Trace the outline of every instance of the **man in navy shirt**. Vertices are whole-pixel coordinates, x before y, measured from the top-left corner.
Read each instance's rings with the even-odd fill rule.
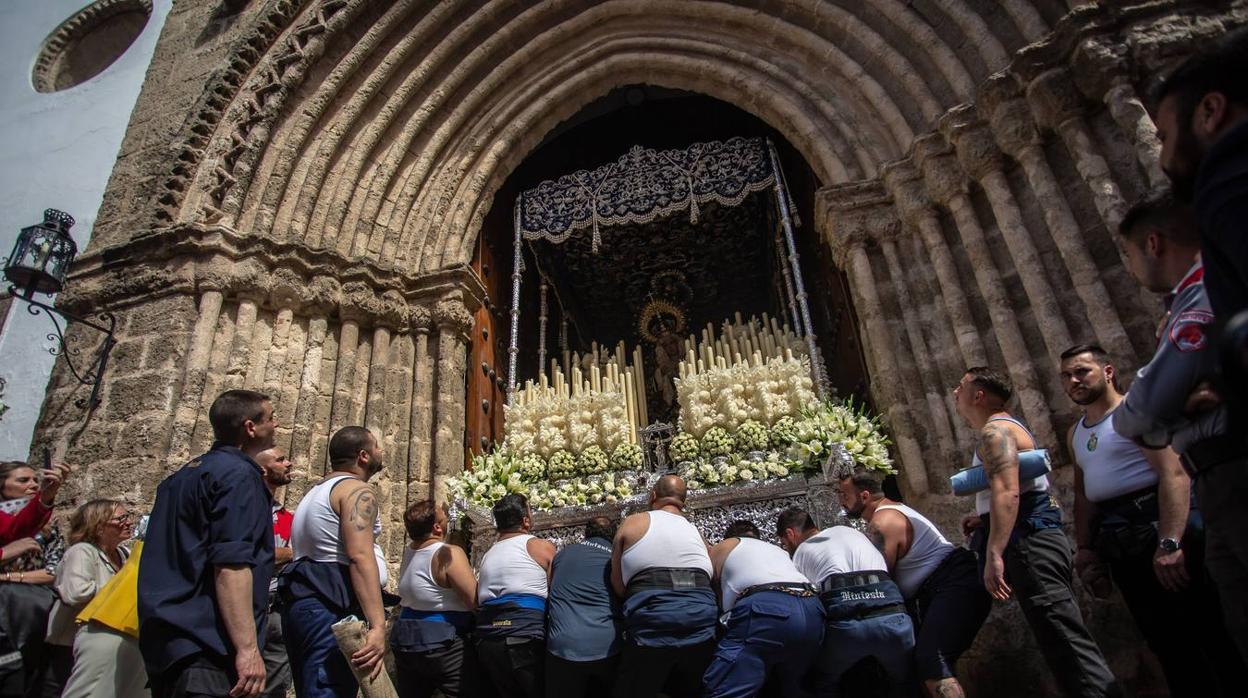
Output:
[[[599,516],[590,520],[586,527],[584,542],[566,547],[557,553],[552,564],[552,578],[547,599],[548,617],[546,670],[546,696],[553,697],[605,696],[609,693],[614,682],[620,644],[618,601],[612,595],[610,582],[612,542],[618,525],[606,517]]]
[[[276,423],[268,396],[252,391],[233,390],[220,394],[210,407],[209,418],[216,441],[210,451],[183,466],[160,483],[151,516],[138,579],[138,605],[141,649],[154,698],[194,695],[256,697],[264,690],[266,673],[259,646],[266,618],[269,584],[274,565],[272,500],[254,456],[273,446]]]

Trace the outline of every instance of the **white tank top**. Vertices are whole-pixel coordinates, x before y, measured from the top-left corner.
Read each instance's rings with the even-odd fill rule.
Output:
[[[714,572],[705,543],[698,529],[683,516],[660,510],[648,511],[649,524],[646,533],[637,541],[624,550],[621,557],[621,571],[625,586],[635,574],[651,568],[701,569],[710,577]]]
[[[807,583],[807,579],[796,567],[786,552],[778,546],[752,538],[741,537],[737,546],[730,551],[722,566],[720,580],[722,599],[722,610],[726,612],[734,606],[741,592],[750,587],[762,584],[777,583]]]
[[[1019,486],[1019,493],[1034,491],[1048,491],[1049,483],[1046,475],[1041,475],[1035,478],[1027,479],[1020,479]],[[976,493],[976,512],[981,516],[990,512],[991,506],[991,486],[989,488]],[[1032,442],[1036,444],[1035,438],[1023,423],[1011,417],[997,417],[988,421],[1007,421],[1015,424],[1022,428],[1031,438]],[[972,466],[982,467],[983,463],[977,452],[973,457]]]
[[[350,563],[341,536],[341,520],[332,508],[330,498],[333,488],[344,480],[351,479],[351,475],[341,475],[329,479],[312,487],[300,502],[294,514],[291,529],[291,542],[294,560],[309,559],[316,562]],[[388,572],[383,552],[378,544],[374,542],[374,554],[378,565],[381,585],[385,586],[388,580]],[[379,538],[381,531],[380,514],[373,525],[374,541]]]
[[[508,594],[529,594],[546,598],[548,591],[548,577],[545,569],[532,558],[527,549],[527,542],[535,536],[521,534],[496,543],[484,554],[479,571],[478,600],[484,602]]]
[[[913,538],[907,553],[897,561],[891,576],[900,589],[904,597],[908,599],[914,595],[926,579],[955,548],[930,521],[913,509],[903,504],[886,504],[877,507],[877,511],[888,509],[898,511],[908,518],[913,531]]]
[[[402,607],[420,611],[464,611],[468,610],[454,590],[438,585],[432,575],[432,562],[436,553],[447,544],[440,541],[418,550],[406,549],[399,580],[398,587]]]
[[[793,561],[798,570],[813,584],[820,584],[824,579],[833,574],[868,571],[888,571],[884,557],[864,534],[848,526],[839,525],[822,530],[798,546]]]
[[[1094,425],[1088,426],[1084,417],[1077,423],[1072,436],[1072,447],[1076,461],[1081,469],[1085,495],[1091,502],[1099,502],[1154,486],[1158,483],[1158,477],[1145,458],[1140,447],[1128,439],[1117,433],[1113,427],[1112,411]]]

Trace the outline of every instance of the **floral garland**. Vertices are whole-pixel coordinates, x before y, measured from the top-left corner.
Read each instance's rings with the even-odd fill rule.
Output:
[[[606,469],[613,466],[619,471],[635,471],[641,466],[641,450],[635,444],[628,443],[619,445],[609,458],[597,445],[588,447],[578,459],[566,451],[558,451],[548,462],[536,454],[516,455],[505,447],[488,454],[474,457],[472,468],[447,481],[448,492],[452,501],[489,507],[508,494],[525,494],[533,510],[543,510],[565,506],[610,503],[622,500],[634,494],[627,479]]]

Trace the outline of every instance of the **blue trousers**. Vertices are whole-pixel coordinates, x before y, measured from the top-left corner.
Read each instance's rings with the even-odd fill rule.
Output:
[[[332,633],[331,626],[344,617],[328,609],[318,598],[310,597],[294,601],[281,609],[282,624],[296,692],[300,698],[355,698],[358,691],[358,684]]]
[[[911,664],[915,638],[912,622],[907,612],[898,612],[874,617],[830,620],[826,624],[822,653],[815,666],[814,677],[815,694],[821,698],[838,698],[842,696],[851,696],[860,691],[872,688],[878,692],[871,695],[911,696]]]
[[[770,676],[776,680],[781,696],[792,697],[808,695],[801,687],[801,681],[819,654],[824,631],[824,613],[822,604],[817,597],[800,598],[780,591],[766,591],[753,594],[739,601],[730,611],[725,635],[720,639],[713,658],[703,677],[705,698],[748,698],[758,695]]]

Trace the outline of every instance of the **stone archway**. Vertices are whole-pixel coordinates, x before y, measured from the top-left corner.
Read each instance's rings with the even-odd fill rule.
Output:
[[[307,471],[286,496],[297,498],[322,467],[330,427],[359,421],[381,433],[392,460],[382,497],[396,548],[403,503],[430,493],[462,466],[466,351],[474,311],[491,300],[467,266],[484,217],[505,177],[559,122],[614,87],[640,82],[700,92],[738,105],[774,127],[805,156],[824,185],[816,197],[815,229],[849,274],[875,397],[896,438],[908,491],[951,525],[957,506],[942,494],[948,469],[970,445],[947,400],[946,389],[970,362],[1006,365],[1019,389],[1021,411],[1044,443],[1055,449],[1071,413],[1050,368],[1063,343],[1096,338],[1130,368],[1149,350],[1150,314],[1125,274],[1111,235],[1127,201],[1160,182],[1156,144],[1134,85],[1198,41],[1248,19],[1243,0],[1215,9],[1198,2],[1085,3],[1050,0],[891,2],[748,0],[694,3],[645,0],[510,2],[499,0],[267,0],[251,3],[228,25],[215,27],[211,3],[181,3],[170,14],[88,247],[60,303],[83,313],[105,306],[118,313],[120,329],[100,408],[86,418],[68,409],[78,388],[59,364],[50,383],[33,449],[49,446],[85,467],[75,496],[120,494],[145,503],[162,475],[207,443],[206,405],[216,391],[237,385],[265,389],[276,399],[284,443]]]

